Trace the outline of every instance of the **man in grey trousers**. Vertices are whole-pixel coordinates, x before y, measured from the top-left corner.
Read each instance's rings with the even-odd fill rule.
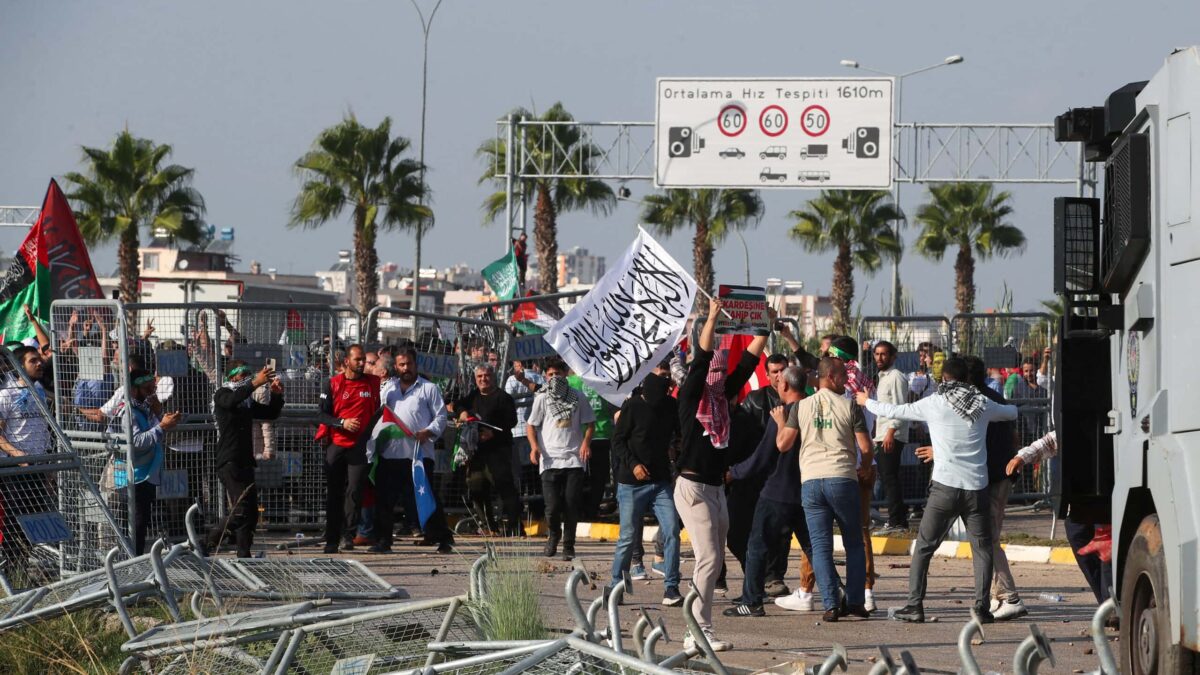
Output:
[[[923,601],[926,593],[927,573],[931,558],[955,519],[962,517],[971,539],[975,584],[975,609],[983,623],[991,623],[993,618],[989,609],[993,571],[992,540],[986,445],[987,425],[993,421],[1011,421],[1017,417],[1016,406],[997,404],[987,398],[969,383],[967,364],[962,358],[951,357],[943,364],[943,379],[936,394],[912,404],[896,405],[870,400],[866,392],[860,392],[857,401],[875,415],[901,420],[925,422],[928,426],[936,458],[928,500],[921,522],[910,571],[910,587],[907,605],[893,614],[896,621],[924,622]]]

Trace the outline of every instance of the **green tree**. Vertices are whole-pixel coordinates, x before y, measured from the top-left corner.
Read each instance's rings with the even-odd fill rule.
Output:
[[[647,196],[643,202],[642,220],[667,237],[681,228],[689,226],[693,227],[693,272],[698,286],[711,295],[714,290],[714,276],[713,253],[733,229],[742,229],[761,220],[764,210],[763,202],[755,191],[738,189],[725,190],[709,189],[671,189],[661,193]]]
[[[413,228],[431,218],[432,210],[421,202],[426,193],[420,177],[420,162],[404,157],[410,146],[409,139],[391,135],[391,120],[386,116],[377,128],[363,126],[351,113],[341,122],[322,131],[317,137],[312,148],[294,164],[304,183],[293,205],[289,227],[316,228],[336,218],[348,207],[352,210],[353,240],[357,308],[364,315],[375,306],[378,287],[376,238],[379,232]]]
[[[901,247],[889,223],[902,216],[885,191],[825,190],[815,199],[811,200],[802,208],[791,212],[788,216],[796,221],[789,233],[806,251],[814,253],[835,252],[832,286],[833,323],[835,332],[849,333],[854,292],[854,267],[869,273],[877,271],[884,258],[899,255]]]
[[[122,301],[129,303],[137,301],[140,275],[139,236],[142,226],[152,233],[162,228],[172,237],[186,241],[197,241],[201,236],[206,203],[200,193],[191,187],[194,169],[164,163],[172,153],[171,146],[136,137],[126,129],[119,133],[108,149],[83,147],[84,172],[71,172],[63,176],[68,185],[67,196],[71,201],[83,237],[88,246],[118,240],[119,289]]]
[[[994,256],[1005,257],[1010,253],[1024,251],[1025,237],[1019,228],[1005,222],[1005,218],[1012,213],[1011,196],[1007,191],[995,191],[992,184],[961,182],[934,185],[929,188],[929,201],[918,209],[916,220],[923,228],[914,245],[920,254],[934,261],[940,261],[949,246],[958,245],[958,251],[955,262],[956,308],[959,313],[973,313],[975,306],[976,290],[974,279],[976,258],[984,261]]]
[[[610,186],[598,179],[591,178],[601,151],[584,136],[562,104],[558,101],[539,117],[521,107],[510,112],[510,119],[538,120],[549,124],[522,127],[524,151],[514,159],[514,169],[518,174],[553,173],[559,177],[523,179],[522,192],[531,193],[534,200],[534,231],[539,273],[539,291],[544,294],[558,291],[557,258],[558,214],[584,209],[598,215],[608,215],[616,205],[616,198]],[[504,171],[508,150],[506,140],[493,138],[482,143],[476,154],[484,160],[485,170],[478,183],[497,183],[497,175]],[[484,202],[485,222],[493,222],[505,209],[506,195],[502,189],[486,197]]]

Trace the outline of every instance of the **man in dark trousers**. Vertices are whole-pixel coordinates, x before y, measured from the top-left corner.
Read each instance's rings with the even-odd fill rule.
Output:
[[[496,372],[490,363],[475,366],[474,377],[476,389],[455,404],[455,409],[459,411],[460,422],[465,422],[473,418],[479,421],[479,440],[475,453],[468,462],[467,484],[475,510],[484,518],[484,527],[492,532],[501,531],[507,536],[521,536],[519,497],[513,480],[512,459],[512,428],[518,423],[514,398],[497,386]],[[499,493],[507,522],[503,527],[498,527],[492,514],[492,500],[491,491],[493,487]]]
[[[235,359],[227,362],[226,381],[213,395],[213,413],[217,427],[217,441],[215,459],[216,472],[225,491],[229,516],[210,532],[207,543],[210,553],[217,550],[226,532],[233,530],[238,558],[249,558],[258,515],[257,489],[254,483],[256,462],[253,452],[252,428],[254,420],[273,420],[278,418],[284,404],[282,384],[270,367],[264,367],[252,377],[250,367],[242,360]],[[268,404],[259,403],[250,398],[254,390],[270,382],[271,397]]]
[[[356,442],[366,430],[368,423],[381,404],[380,380],[377,376],[365,373],[366,353],[362,345],[354,344],[348,348],[342,364],[342,371],[324,384],[319,401],[319,427],[316,438],[324,450],[326,478],[326,525],[324,554],[338,553],[339,540],[344,550],[352,550],[368,468],[364,448]]]
[[[781,404],[780,397],[776,389],[781,374],[788,365],[788,358],[780,354],[773,354],[766,359],[767,385],[750,392],[734,412],[730,450],[730,464],[738,464],[753,455],[770,420],[770,411]],[[745,570],[748,543],[757,502],[767,476],[765,471],[737,476],[727,487],[730,524],[727,546]],[[768,569],[766,586],[768,595],[773,597],[787,595],[790,591],[783,582],[778,558],[779,542],[771,542],[772,562]],[[717,583],[717,589],[726,588],[724,567]],[[787,541],[790,547],[790,533]]]
[[[791,407],[803,399],[807,378],[804,369],[792,365],[778,377],[777,392],[782,404],[772,410],[765,431],[755,452],[747,459],[731,467],[726,480],[734,481],[753,475],[767,476],[755,509],[748,545],[742,594],[739,604],[725,611],[723,615],[733,617],[764,616],[763,603],[768,594],[763,591],[772,553],[771,548],[784,538],[789,546],[794,531],[805,553],[811,560],[811,546],[801,498],[801,481],[798,458],[799,441],[783,452],[778,451],[776,441],[778,429],[790,413]],[[786,547],[783,552],[785,560],[787,552]]]
[[[678,436],[678,403],[670,394],[670,361],[659,364],[622,406],[613,437],[612,447],[617,459],[616,469],[617,493],[620,517],[620,534],[611,568],[611,584],[616,585],[630,568],[636,537],[642,534],[642,521],[647,511],[653,510],[663,539],[665,571],[663,606],[678,606],[684,601],[679,591],[679,523],[673,500],[673,485],[669,451]]]

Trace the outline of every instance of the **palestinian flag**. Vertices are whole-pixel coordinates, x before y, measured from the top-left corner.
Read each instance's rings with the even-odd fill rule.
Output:
[[[375,462],[377,448],[382,449],[391,440],[410,438],[414,438],[415,434],[405,426],[389,407],[383,406],[372,419],[373,425],[371,434],[365,446],[367,456],[371,462]]]
[[[295,309],[288,309],[285,320],[285,324],[279,340],[279,345],[301,345],[305,344],[305,326],[302,318],[299,312]]]
[[[523,334],[528,335],[537,335],[546,333],[556,323],[563,318],[564,313],[556,300],[540,300],[533,295],[529,296],[530,301],[519,304],[513,313],[513,323],[515,328]]]
[[[742,334],[720,335],[720,349],[728,349],[728,373],[732,374],[740,361],[743,353],[755,336]],[[741,403],[750,392],[765,387],[769,385],[766,367],[766,355],[762,354],[753,373],[738,395],[737,402]]]

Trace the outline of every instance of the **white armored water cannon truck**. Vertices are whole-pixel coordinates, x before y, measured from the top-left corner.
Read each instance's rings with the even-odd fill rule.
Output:
[[[1082,522],[1113,524],[1113,595],[1120,605],[1122,673],[1200,673],[1200,357],[1200,126],[1200,47],[1173,51],[1150,81],[1127,84],[1111,93],[1102,106],[1075,108],[1056,118],[1056,139],[1083,143],[1084,161],[1102,163],[1102,199],[1060,198],[1055,201],[1055,287],[1067,299],[1054,386],[1056,423],[1062,464],[1062,513]]]

